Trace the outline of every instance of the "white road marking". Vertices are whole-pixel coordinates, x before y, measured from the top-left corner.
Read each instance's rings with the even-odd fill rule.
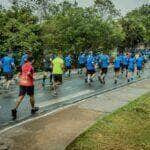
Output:
[[[64,90],[68,90],[68,89],[72,88],[72,86],[68,86],[64,88]]]
[[[79,103],[78,101],[77,103],[62,107],[52,111],[40,116],[33,118],[28,119],[24,121],[14,125],[6,128],[0,131],[0,135],[6,132],[7,131],[20,126],[26,123],[28,123],[32,121],[39,120],[37,119],[43,118],[55,113],[60,111],[66,108],[68,108],[75,105]]]
[[[81,102],[76,102],[78,103],[71,104],[67,106],[62,107],[52,111],[40,116],[33,118],[28,119],[24,121],[14,125],[6,128],[0,131],[0,135],[7,131],[20,126],[26,123],[28,123],[32,121],[38,120],[38,119],[46,117],[52,114],[60,111],[66,108],[68,108],[75,105],[79,104]],[[83,93],[88,93],[90,91],[91,93],[91,90],[84,90],[86,91],[78,92],[78,95],[85,94]],[[67,95],[66,97],[68,97]],[[65,99],[64,97],[63,99]],[[83,101],[85,101],[84,99]],[[41,107],[40,105],[39,107]]]

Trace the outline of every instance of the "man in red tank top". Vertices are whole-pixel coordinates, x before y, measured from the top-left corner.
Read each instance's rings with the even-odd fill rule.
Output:
[[[26,94],[30,96],[30,101],[32,109],[31,110],[31,114],[34,114],[37,110],[38,112],[39,108],[34,106],[35,105],[34,90],[34,79],[33,75],[34,73],[34,69],[31,63],[31,57],[29,57],[25,62],[25,63],[22,67],[21,71],[19,75],[19,82],[20,88],[19,97],[16,103],[16,107],[13,109],[12,110],[12,116],[14,120],[17,118],[17,110],[20,104],[24,98]]]

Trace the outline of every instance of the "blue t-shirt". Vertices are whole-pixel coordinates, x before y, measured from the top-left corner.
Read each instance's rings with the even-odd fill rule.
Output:
[[[101,55],[101,67],[104,68],[108,68],[109,64],[109,56],[107,55]]]
[[[123,63],[124,54],[120,54],[119,56],[121,63],[122,65]]]
[[[12,67],[14,63],[14,59],[8,56],[6,56],[2,58],[2,64],[3,72],[6,73],[11,73],[13,69]]]
[[[99,54],[97,57],[97,61],[99,66],[101,66],[101,60],[102,54]]]
[[[114,68],[120,68],[121,61],[120,57],[116,57],[115,61],[114,62]]]
[[[95,63],[98,63],[99,59],[99,55],[94,55]]]
[[[65,65],[68,67],[72,66],[71,65],[72,60],[70,55],[69,55],[65,57]]]
[[[20,66],[23,66],[24,65],[26,60],[27,60],[28,56],[28,54],[24,54],[21,59]]]
[[[79,64],[85,64],[86,60],[85,54],[83,54],[78,57]]]
[[[95,70],[95,60],[93,56],[91,55],[90,54],[87,58],[86,65],[87,70]]]
[[[136,63],[137,67],[142,67],[144,59],[142,57],[138,57],[136,60]]]
[[[123,65],[128,65],[129,59],[126,55],[124,55],[123,60]]]
[[[135,65],[135,58],[131,58],[133,57],[129,58],[129,63],[128,68],[130,69],[134,69]]]

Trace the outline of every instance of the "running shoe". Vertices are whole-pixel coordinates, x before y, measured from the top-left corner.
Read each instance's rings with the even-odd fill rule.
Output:
[[[36,113],[38,110],[39,112],[39,107],[35,107],[31,109],[31,113],[32,115]]]
[[[13,109],[11,110],[12,114],[13,120],[16,120],[17,116],[17,110],[15,109]]]

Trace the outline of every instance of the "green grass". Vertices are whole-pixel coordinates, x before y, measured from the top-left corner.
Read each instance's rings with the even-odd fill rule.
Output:
[[[148,93],[139,98],[108,116],[107,116],[100,120],[99,119],[95,125],[94,125],[84,133],[81,135],[66,148],[66,150],[150,150],[150,93]]]

